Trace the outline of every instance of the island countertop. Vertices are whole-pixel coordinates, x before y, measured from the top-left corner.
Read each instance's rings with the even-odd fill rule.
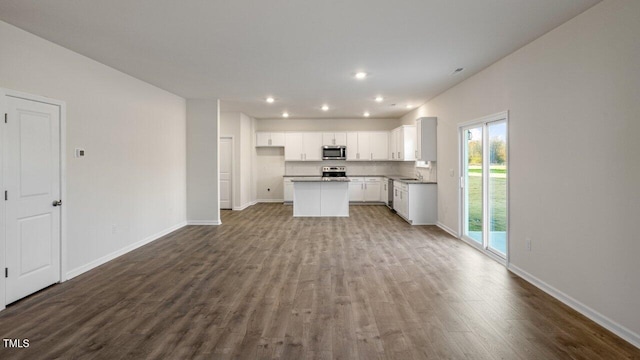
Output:
[[[321,177],[301,177],[299,178],[293,178],[292,177],[291,182],[324,182],[322,183],[329,182],[348,182],[352,181],[347,177],[345,177],[333,178],[325,179]]]

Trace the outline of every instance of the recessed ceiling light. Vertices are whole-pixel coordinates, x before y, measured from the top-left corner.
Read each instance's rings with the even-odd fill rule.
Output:
[[[385,99],[381,96],[377,96],[375,99],[376,102],[381,102]]]
[[[321,109],[324,111],[328,111],[329,110],[329,106],[325,104],[326,105],[322,105]]]
[[[282,115],[282,117],[287,118],[289,117],[289,113],[287,112],[283,112]]]
[[[370,115],[370,113],[368,112],[364,112],[363,115],[365,117],[369,117]]]
[[[267,97],[266,100],[267,103],[272,103],[276,100],[272,97]]]
[[[413,107],[413,106],[409,104],[405,106],[407,107],[405,108],[409,109]]]
[[[357,72],[354,74],[355,78],[361,80],[366,78],[368,74],[368,73],[361,71]]]

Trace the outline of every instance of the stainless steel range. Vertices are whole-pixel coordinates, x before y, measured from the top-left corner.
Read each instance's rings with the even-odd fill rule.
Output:
[[[342,181],[347,180],[346,171],[346,166],[328,166],[326,167],[322,167],[322,181]]]

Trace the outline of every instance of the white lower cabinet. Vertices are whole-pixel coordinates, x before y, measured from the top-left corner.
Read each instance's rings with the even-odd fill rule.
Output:
[[[283,185],[284,191],[284,203],[293,202],[293,182],[288,178],[284,178],[283,183],[284,181],[284,187]]]
[[[365,178],[364,189],[364,202],[380,202],[380,194],[381,178],[374,177],[372,178]]]
[[[394,181],[394,190],[393,194],[394,200],[393,206],[397,213],[412,225],[435,225],[437,221],[437,184],[410,184]]]
[[[349,202],[380,202],[381,200],[380,193],[382,178],[378,177],[350,177],[351,182],[349,184]]]
[[[388,183],[389,183],[387,178],[382,178],[382,180],[380,192],[380,198],[382,202],[386,205],[388,205],[388,200],[389,202],[388,195]]]
[[[349,202],[360,202],[364,201],[364,178],[360,177],[350,177],[349,188]]]

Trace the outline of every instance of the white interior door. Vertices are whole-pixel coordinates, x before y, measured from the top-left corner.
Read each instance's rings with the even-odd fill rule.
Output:
[[[232,209],[232,168],[233,162],[232,155],[233,143],[232,138],[220,138],[220,209]]]
[[[5,164],[4,179],[6,194],[6,258],[7,270],[5,303],[11,303],[43,288],[60,281],[60,227],[61,209],[56,203],[60,198],[60,106],[7,96],[7,111],[8,115],[4,141]]]

